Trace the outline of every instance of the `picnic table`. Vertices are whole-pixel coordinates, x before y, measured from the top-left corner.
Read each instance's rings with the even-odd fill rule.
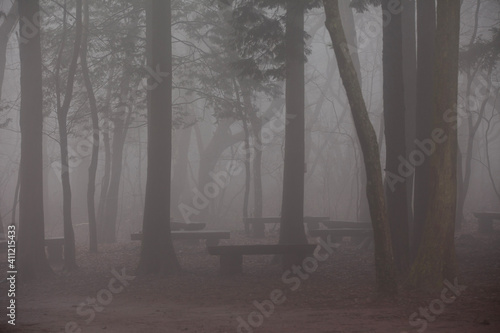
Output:
[[[474,212],[473,214],[478,220],[478,232],[483,233],[488,233],[492,231],[493,231],[493,220],[500,220],[500,212]]]
[[[62,262],[63,258],[63,254],[64,238],[59,237],[57,238],[47,238],[44,240],[46,249],[47,249],[47,254],[49,262],[53,263],[57,263]],[[8,250],[7,249],[8,241],[3,239],[0,243],[0,252],[4,252]],[[19,248],[16,246],[16,250]]]
[[[172,231],[171,234],[173,240],[206,240],[207,246],[213,246],[218,245],[220,239],[230,239],[230,231],[210,230],[203,230],[201,231]],[[142,240],[142,233],[131,234],[131,240]]]
[[[281,220],[281,217],[277,216],[275,217],[248,218],[244,218],[243,221],[245,225],[245,230],[249,230],[251,229],[253,237],[257,238],[261,238],[265,237],[265,224],[279,224]],[[318,217],[304,216],[304,224],[307,224],[308,230],[315,229],[319,228],[320,221],[321,222],[329,219],[329,217]]]
[[[308,231],[309,236],[314,237],[321,237],[325,242],[329,236],[331,241],[337,243],[341,242],[344,237],[348,237],[357,244],[358,249],[365,248],[373,242],[373,231],[371,223],[367,222],[343,221],[323,221],[322,224],[328,228],[324,229],[317,229]]]
[[[274,244],[270,245],[234,245],[212,246],[208,246],[207,249],[208,253],[212,255],[218,255],[220,258],[220,274],[227,275],[237,274],[242,272],[242,259],[243,255],[266,255],[289,254],[309,256],[313,253],[317,246],[316,244]]]

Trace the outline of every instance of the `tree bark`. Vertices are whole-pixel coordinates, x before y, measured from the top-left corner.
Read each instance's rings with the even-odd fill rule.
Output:
[[[138,274],[170,274],[175,273],[181,269],[172,243],[170,225],[170,195],[172,112],[172,74],[160,82],[155,83],[159,85],[154,89],[147,92],[150,100],[148,111],[148,159],[146,193],[143,226],[143,236],[140,259],[138,270]],[[148,0],[147,5],[147,36],[149,55],[148,63],[151,68],[158,68],[163,72],[172,73],[171,13],[171,0],[164,1]]]
[[[284,164],[283,187],[280,231],[279,244],[292,244],[307,243],[303,222],[304,202],[305,141],[305,122],[304,118],[305,104],[305,79],[304,70],[305,66],[304,45],[304,16],[305,8],[303,3],[299,1],[287,1],[286,14],[286,35],[285,39],[286,49],[286,118]],[[283,263],[286,266],[301,259],[285,255]]]
[[[444,279],[454,280],[457,271],[455,255],[454,236],[457,196],[457,106],[459,35],[460,27],[460,3],[455,0],[438,0],[437,13],[437,24],[435,46],[435,65],[432,127],[435,134],[438,130],[440,135],[432,134],[434,138],[438,138],[434,153],[430,156],[429,167],[429,184],[430,188],[427,206],[427,215],[424,227],[423,239],[409,278],[410,285],[423,289],[434,290],[439,290],[442,286]]]
[[[383,294],[390,295],[397,293],[397,285],[395,277],[395,270],[391,242],[390,230],[387,215],[381,166],[379,148],[377,144],[377,137],[369,117],[355,69],[349,51],[340,17],[338,0],[323,0],[326,14],[326,25],[331,37],[342,81],[345,88],[363,154],[367,177],[367,195],[374,234],[376,279],[378,291]]]
[[[417,115],[416,116],[417,94],[417,71],[416,10],[416,3],[412,0],[402,0],[403,7],[402,18],[402,28],[403,68],[404,91],[405,111],[406,149],[406,155],[407,159],[411,153],[415,150],[416,126],[415,126]],[[411,244],[411,229],[413,225],[413,204],[414,182],[415,174],[414,171],[406,181],[408,227],[408,247],[407,252],[408,258],[410,258]],[[408,267],[412,260],[408,259]]]
[[[460,167],[461,171],[458,175],[461,177],[459,191],[458,191],[457,214],[457,219],[456,224],[459,229],[465,219],[464,208],[470,183],[470,179],[472,174],[472,164],[474,145],[474,140],[477,130],[483,119],[484,108],[481,109],[475,122],[473,119],[472,112],[468,108],[477,101],[469,99],[471,95],[473,82],[478,71],[470,67],[466,69],[467,86],[465,94],[466,98],[466,106],[468,114],[467,121],[468,131],[465,152],[457,162],[464,165]],[[479,16],[481,4],[481,0],[477,0],[474,18],[474,23],[472,36],[471,36],[468,47],[471,48],[476,41],[479,24]],[[462,158],[465,158],[465,164],[463,162]],[[491,84],[491,79],[489,83]]]
[[[103,111],[104,125],[102,136],[103,136],[104,152],[104,173],[101,182],[101,188],[97,213],[98,229],[99,229],[98,236],[98,242],[100,243],[104,242],[103,232],[105,223],[104,218],[106,210],[106,201],[109,188],[111,169],[111,143],[110,137],[111,125],[110,114],[112,94],[112,90],[114,71],[114,66],[112,66],[109,73],[108,78],[106,91],[105,104]]]
[[[65,240],[64,247],[64,270],[73,270],[77,268],[75,252],[75,239],[73,227],[71,210],[72,198],[70,181],[68,147],[68,140],[67,119],[73,93],[75,76],[77,67],[77,63],[80,52],[82,31],[82,0],[76,0],[76,13],[75,17],[76,23],[76,30],[72,56],[70,66],[69,66],[64,98],[62,105],[58,104],[57,116],[58,120],[60,141],[61,163],[61,178],[63,193],[63,214],[64,236]],[[62,52],[66,38],[64,35],[60,52]],[[56,80],[60,81],[60,76],[56,74]],[[57,66],[60,67],[60,57]]]
[[[0,27],[0,98],[1,96],[5,72],[6,60],[6,55],[8,42],[11,35],[19,19],[18,10],[18,6],[17,2],[13,2],[8,14],[6,14],[4,21]]]
[[[45,255],[44,232],[43,187],[43,161],[42,132],[43,126],[42,63],[39,20],[35,18],[40,14],[39,1],[33,0],[18,0],[19,16],[27,19],[20,22],[20,37],[23,38],[20,44],[21,84],[21,102],[20,113],[21,147],[20,175],[19,214],[18,247],[19,251],[16,268],[19,272],[19,277],[24,280],[32,280],[51,273],[51,269]],[[34,35],[32,30],[24,25],[27,21],[33,23],[37,29]]]
[[[398,270],[403,273],[409,269],[409,237],[408,214],[408,205],[406,185],[408,180],[405,175],[400,174],[400,157],[406,157],[405,105],[404,94],[402,26],[401,14],[393,10],[393,14],[389,23],[384,25],[383,32],[383,97],[386,146],[386,191],[388,219],[391,229],[391,236],[395,263]],[[389,12],[389,0],[382,0],[382,12]],[[394,175],[405,178],[405,181],[395,181]]]
[[[99,131],[99,122],[97,104],[89,73],[89,70],[87,61],[88,41],[89,19],[89,0],[83,0],[83,28],[81,52],[81,60],[82,72],[89,101],[92,124],[92,131],[93,143],[92,147],[91,160],[88,171],[89,175],[87,190],[87,209],[89,221],[89,248],[90,252],[97,252],[97,226],[95,206],[95,186],[99,149],[100,138]]]
[[[417,1],[417,92],[416,140],[421,142],[431,138],[431,126],[433,110],[433,100],[432,102],[433,90],[434,56],[434,42],[436,25],[435,0]],[[415,167],[414,206],[413,233],[411,251],[412,262],[415,258],[421,242],[426,216],[427,202],[429,194],[429,160],[427,157],[421,165]]]

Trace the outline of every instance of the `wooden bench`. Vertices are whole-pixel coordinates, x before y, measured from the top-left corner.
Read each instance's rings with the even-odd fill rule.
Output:
[[[331,241],[335,243],[341,242],[344,237],[350,237],[352,242],[353,241],[358,244],[358,248],[362,248],[373,241],[373,230],[368,228],[333,228],[329,229],[323,229],[311,230],[308,232],[309,236],[314,237],[319,237],[326,241],[329,235]]]
[[[492,231],[493,231],[493,220],[500,220],[500,212],[474,212],[473,214],[478,220],[478,232],[483,233],[488,233]]]
[[[206,223],[198,222],[185,223],[172,220],[170,223],[172,232],[173,231],[183,231],[181,230],[190,231],[199,231],[205,228],[206,227]]]
[[[63,254],[64,238],[45,238],[45,246],[47,249],[47,254],[49,262],[54,263],[59,263],[63,261]],[[5,252],[7,249],[7,241],[0,241],[0,251]],[[16,245],[16,251],[17,249],[17,243]]]
[[[172,231],[171,234],[173,240],[206,240],[207,246],[215,246],[219,244],[220,239],[230,239],[230,233],[231,232],[227,231],[205,230],[203,231]],[[142,233],[131,234],[131,240],[142,240]]]
[[[321,224],[323,224],[327,229],[348,228],[372,229],[372,225],[371,222],[366,222],[346,221],[334,220],[331,220],[327,221],[322,221]]]
[[[244,218],[243,222],[245,226],[245,230],[250,230],[251,228],[252,233],[251,235],[256,238],[265,238],[265,224],[279,224],[281,220],[281,217],[263,217],[261,218]],[[317,229],[319,228],[319,223],[329,219],[328,217],[316,217],[304,216],[304,222],[307,226],[308,230]]]
[[[271,245],[234,245],[212,246],[207,246],[208,253],[212,255],[216,255],[220,256],[220,274],[227,275],[237,274],[242,272],[242,259],[243,255],[266,255],[289,254],[302,255],[307,256],[312,255],[317,245],[313,244],[275,244]]]

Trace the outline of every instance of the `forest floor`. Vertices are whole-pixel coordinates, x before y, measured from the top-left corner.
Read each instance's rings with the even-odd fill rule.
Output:
[[[411,332],[500,332],[500,229],[488,235],[480,235],[475,232],[476,224],[471,222],[455,240],[460,271],[457,284],[467,289],[453,292],[443,283],[443,292],[427,294],[402,289],[397,297],[390,299],[379,299],[375,291],[373,250],[357,250],[345,242],[303,280],[283,281],[280,266],[272,264],[272,256],[244,256],[242,276],[220,277],[218,257],[208,255],[203,244],[174,242],[184,273],[169,278],[134,276],[140,250],[140,242],[127,242],[101,247],[99,254],[90,254],[85,247],[78,247],[79,271],[64,273],[56,266],[54,276],[49,280],[17,285],[16,304],[16,327],[6,324],[7,282],[0,285],[0,305],[2,309],[0,332],[118,332],[122,333],[135,332],[310,332],[314,333],[369,332],[394,333]],[[277,233],[272,231],[267,239],[261,241],[245,237],[242,232],[235,231],[223,244],[273,243],[277,241]],[[1,258],[0,269],[3,273],[7,270],[5,258]],[[277,305],[269,306],[271,298],[281,301]],[[255,301],[265,307],[259,313]],[[123,276],[120,284],[115,276]]]

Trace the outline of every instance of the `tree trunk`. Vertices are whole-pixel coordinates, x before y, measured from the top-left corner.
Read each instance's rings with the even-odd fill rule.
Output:
[[[339,1],[339,8],[347,42],[349,46],[350,52],[359,82],[361,88],[362,86],[361,66],[359,58],[357,42],[357,36],[354,17],[353,13],[353,9],[349,6],[349,2],[345,1]],[[370,217],[369,208],[366,196],[366,186],[367,180],[364,165],[363,165],[358,169],[359,187],[358,194],[359,192],[359,203],[357,211],[357,217],[359,221],[369,221]]]
[[[427,213],[422,242],[412,269],[409,281],[411,285],[424,289],[435,290],[442,288],[442,284],[445,279],[453,280],[456,276],[456,265],[454,240],[457,194],[457,111],[458,71],[459,36],[460,26],[460,3],[455,0],[438,0],[437,13],[437,22],[435,50],[434,98],[433,96],[434,110],[432,120],[432,138],[436,141],[434,153],[430,156],[429,167],[429,184],[430,188],[427,206]]]
[[[395,263],[398,270],[403,273],[409,269],[409,241],[408,208],[406,185],[410,177],[401,173],[401,163],[400,158],[406,156],[405,110],[403,68],[403,53],[401,13],[393,13],[390,22],[384,25],[383,32],[383,95],[386,148],[386,191],[388,220],[391,228],[391,236]],[[389,12],[389,0],[382,0],[382,12]],[[405,178],[405,181],[394,181],[397,176]]]
[[[88,40],[89,20],[89,0],[83,0],[83,32],[82,39],[81,60],[82,72],[89,101],[92,124],[93,143],[92,148],[91,161],[88,172],[89,176],[87,190],[87,207],[89,222],[89,248],[90,252],[97,252],[97,227],[95,205],[95,186],[97,166],[98,161],[100,137],[99,132],[99,122],[97,104],[89,73],[87,61]]]
[[[171,201],[172,213],[172,217],[179,219],[181,219],[182,215],[178,208],[182,201],[182,195],[188,183],[187,172],[188,174],[189,155],[188,155],[191,142],[192,130],[191,124],[189,127],[179,130],[178,137],[178,144],[174,145],[175,149],[175,156],[173,164],[172,190],[171,189],[172,197]],[[191,110],[187,112],[191,114]]]
[[[307,243],[303,222],[304,203],[305,137],[305,123],[304,119],[305,101],[305,80],[304,69],[305,65],[304,46],[304,4],[299,1],[287,1],[286,24],[286,35],[285,39],[286,49],[286,118],[284,164],[283,185],[282,203],[279,244],[290,244]],[[283,264],[287,267],[292,263],[296,263],[300,258],[285,254]]]
[[[101,188],[97,216],[98,226],[99,230],[98,235],[98,242],[104,242],[103,232],[105,223],[104,218],[106,210],[106,200],[109,186],[111,171],[111,146],[110,137],[111,125],[110,114],[112,94],[112,89],[114,72],[114,68],[112,65],[108,78],[106,92],[104,112],[103,119],[104,117],[102,132],[104,148],[104,173],[101,182]]]
[[[19,215],[18,246],[19,251],[16,268],[20,273],[19,277],[25,280],[33,280],[50,273],[51,269],[45,256],[44,233],[43,186],[43,163],[42,130],[43,126],[42,67],[42,61],[40,39],[40,27],[38,26],[35,34],[31,35],[33,31],[25,25],[26,20],[22,20],[20,24],[20,37],[25,41],[20,43],[21,89],[20,123],[21,135],[20,188],[19,199],[20,211]],[[20,18],[32,18],[40,13],[39,1],[33,0],[18,0]],[[33,24],[39,25],[39,21],[33,19]]]
[[[106,243],[112,243],[116,242],[116,225],[118,209],[118,202],[120,185],[123,166],[123,153],[125,141],[132,112],[132,105],[119,106],[120,111],[117,116],[113,117],[114,130],[113,131],[113,138],[111,146],[110,176],[109,185],[106,197],[105,206],[105,212],[102,233],[102,240]],[[125,77],[122,81],[121,96],[124,101],[123,96],[128,96],[129,90],[128,74]]]
[[[433,110],[433,101],[432,103],[433,89],[434,57],[434,42],[436,25],[435,0],[417,1],[417,50],[418,54],[417,59],[417,101],[416,134],[416,140],[422,142],[431,138],[431,126]],[[429,192],[429,158],[426,158],[421,165],[415,167],[414,206],[414,212],[412,245],[411,249],[412,253],[412,261],[414,260],[421,242],[426,217],[427,203]]]
[[[416,126],[417,84],[417,72],[416,27],[416,5],[414,0],[403,0],[402,25],[402,30],[403,66],[404,92],[405,109],[406,153],[407,158],[415,149]],[[408,258],[410,258],[411,240],[411,228],[413,225],[413,203],[414,183],[415,173],[413,172],[406,180],[407,205],[408,227],[408,239],[407,252]],[[412,260],[408,259],[408,268]]]
[[[147,92],[150,100],[148,112],[148,159],[146,193],[143,226],[143,236],[140,260],[138,268],[138,274],[169,274],[177,272],[180,268],[172,242],[170,226],[170,191],[172,115],[172,75],[160,82],[155,83],[159,85],[154,89]],[[158,68],[163,72],[172,73],[171,13],[171,0],[165,1],[147,0],[147,35],[149,59],[148,64],[151,68]]]
[[[121,43],[125,48],[125,61],[122,70],[122,75],[119,87],[119,103],[116,111],[110,114],[110,120],[113,124],[113,136],[111,146],[111,153],[109,181],[104,208],[104,217],[102,223],[102,241],[106,243],[112,243],[116,242],[116,229],[118,210],[118,204],[120,193],[120,187],[123,165],[123,156],[124,146],[132,116],[134,108],[134,100],[130,98],[131,92],[131,81],[133,72],[135,69],[132,63],[133,55],[137,37],[139,33],[138,24],[140,9],[133,10],[132,23]],[[138,3],[134,3],[133,7],[139,7]]]
[[[252,169],[253,173],[254,206],[252,217],[262,217],[263,211],[263,200],[262,177],[262,157],[263,151],[261,135],[262,127],[262,121],[258,116],[256,112],[253,108],[250,92],[244,89],[243,94],[243,99],[251,125],[251,130],[254,141],[255,148],[253,152],[254,153]]]
[[[465,164],[460,166],[461,172],[458,174],[461,179],[458,195],[457,210],[457,220],[456,222],[457,228],[460,228],[465,219],[464,208],[470,183],[470,180],[472,172],[472,164],[474,145],[474,138],[478,128],[483,119],[484,108],[480,110],[476,121],[474,123],[472,113],[469,109],[470,105],[479,102],[474,99],[470,100],[472,90],[473,82],[476,76],[477,71],[469,67],[466,72],[467,83],[466,94],[466,106],[468,114],[467,120],[468,130],[468,135],[466,145],[465,154],[460,154],[462,158],[457,161],[461,164],[463,163],[462,157],[465,158]],[[476,40],[479,23],[479,16],[481,4],[481,0],[477,0],[474,18],[473,32],[468,45],[469,49],[472,47]],[[489,83],[491,84],[491,79]]]
[[[377,138],[369,117],[355,69],[349,51],[340,17],[338,0],[324,0],[326,16],[326,26],[330,34],[343,84],[345,88],[363,154],[367,178],[367,194],[374,235],[375,249],[375,258],[376,278],[378,291],[384,294],[395,294],[397,290],[394,262],[392,250],[390,230],[387,215],[381,166],[379,148],[377,144]]]
[[[1,96],[5,71],[7,47],[9,39],[19,19],[18,10],[18,6],[17,2],[13,2],[8,14],[5,17],[4,21],[0,27],[0,98]]]
[[[66,84],[63,104],[58,106],[57,114],[59,129],[61,160],[61,178],[63,194],[63,214],[64,236],[65,240],[64,247],[64,270],[72,270],[77,269],[75,251],[75,239],[72,221],[71,205],[72,198],[70,180],[70,175],[68,149],[68,142],[67,119],[68,114],[72,98],[74,85],[74,80],[77,66],[77,62],[80,52],[82,29],[82,0],[76,0],[76,31],[72,57],[68,72],[68,78]],[[60,52],[63,51],[65,36],[63,39]],[[60,81],[60,76],[56,75],[56,80]],[[57,64],[58,69],[60,65],[60,57]]]

